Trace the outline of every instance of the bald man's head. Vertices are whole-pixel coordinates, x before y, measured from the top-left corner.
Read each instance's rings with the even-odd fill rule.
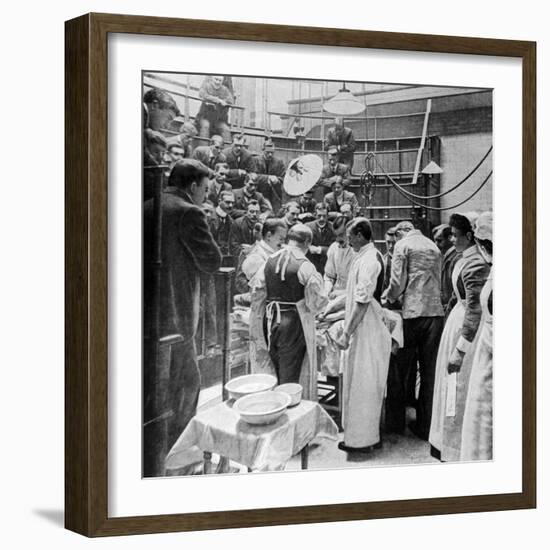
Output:
[[[290,243],[292,241],[296,244],[302,249],[307,250],[311,244],[313,235],[311,229],[307,226],[303,224],[297,223],[291,227],[288,233],[287,238]]]

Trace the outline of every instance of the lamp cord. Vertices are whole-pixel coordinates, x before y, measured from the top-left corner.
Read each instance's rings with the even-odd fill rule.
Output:
[[[439,211],[450,210],[458,207],[465,203],[475,196],[485,185],[492,175],[493,171],[491,170],[487,176],[476,190],[470,195],[465,199],[458,203],[452,206],[444,207],[435,207],[423,204],[406,195],[403,191],[401,187],[389,174],[385,174],[389,179],[399,193],[415,205],[429,210]]]

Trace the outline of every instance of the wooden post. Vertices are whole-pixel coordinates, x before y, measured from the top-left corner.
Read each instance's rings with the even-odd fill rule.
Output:
[[[301,469],[303,470],[307,470],[308,468],[308,457],[309,453],[308,449],[308,445],[306,445],[302,450],[300,454],[301,454]]]
[[[417,182],[420,165],[423,151],[424,151],[428,125],[429,117],[431,109],[431,99],[428,99],[424,119],[422,134],[421,142],[418,150],[413,177],[412,183],[414,186]]]
[[[167,420],[164,408],[165,403],[158,391],[163,379],[162,366],[160,355],[160,311],[162,256],[162,202],[163,176],[164,167],[151,168],[155,174],[155,183],[153,201],[153,245],[152,256],[149,260],[152,273],[152,312],[151,327],[149,338],[145,341],[143,375],[144,392],[143,399],[146,406],[143,430],[144,451],[143,472],[144,477],[153,477],[164,475],[164,460],[167,450]]]
[[[203,470],[205,475],[208,475],[212,473],[212,453],[207,451],[204,451],[203,455],[204,463],[204,470]]]

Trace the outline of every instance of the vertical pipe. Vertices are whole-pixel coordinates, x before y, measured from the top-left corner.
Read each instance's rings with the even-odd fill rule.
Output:
[[[368,151],[368,115],[367,102],[366,87],[366,83],[362,82],[362,89],[365,106],[365,151]]]
[[[184,103],[184,114],[185,122],[188,122],[190,117],[190,101],[189,97],[190,93],[190,75],[186,75],[186,95]]]
[[[155,174],[155,185],[153,203],[154,234],[153,239],[154,244],[153,255],[151,262],[154,276],[153,281],[152,327],[151,344],[153,348],[152,358],[155,371],[155,384],[156,386],[159,357],[160,325],[161,280],[162,260],[162,193],[164,172],[164,168],[159,167],[154,170]],[[155,403],[155,415],[160,414],[157,407],[158,403]]]
[[[321,85],[321,114],[323,118],[321,120],[321,130],[320,134],[321,142],[321,150],[324,151],[325,137],[325,117],[324,119],[325,114],[324,107],[326,92],[328,88],[328,82],[323,82]]]
[[[271,134],[270,121],[270,115],[268,114],[269,108],[269,80],[264,78],[264,107],[263,105],[264,111],[264,128],[267,134]]]
[[[235,274],[235,268],[220,268],[216,275],[222,278],[224,293],[223,311],[224,321],[224,329],[222,349],[222,398],[225,402],[228,396],[225,386],[230,377],[230,360],[231,338],[231,321],[230,316],[231,312],[232,292],[232,288],[233,278]]]
[[[302,114],[302,81],[298,79],[298,115]],[[300,116],[298,118],[298,127],[301,128],[302,126],[302,117]]]

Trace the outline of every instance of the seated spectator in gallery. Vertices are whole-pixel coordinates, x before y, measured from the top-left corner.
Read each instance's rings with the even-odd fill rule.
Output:
[[[242,248],[240,249],[247,249],[256,242],[255,225],[259,222],[260,208],[258,201],[252,199],[248,204],[245,214],[234,221],[232,225],[231,240],[237,246]]]
[[[209,138],[213,135],[217,134],[222,136],[225,141],[229,142],[231,138],[230,130],[228,122],[228,115],[230,106],[234,104],[234,100],[233,95],[224,83],[224,77],[217,75],[209,75],[204,78],[199,91],[199,96],[202,102],[196,117],[197,128],[201,138]]]
[[[256,174],[251,173],[246,176],[245,184],[243,188],[234,191],[235,199],[235,209],[233,216],[235,219],[241,217],[246,213],[248,205],[251,201],[255,201],[259,204],[261,213],[264,214],[272,211],[271,203],[257,190],[258,184]]]
[[[297,201],[300,207],[301,211],[301,215],[307,214],[315,217],[315,208],[317,204],[316,200],[313,197],[313,191],[309,190],[299,197]]]
[[[233,241],[232,227],[235,222],[231,216],[234,206],[234,194],[230,191],[223,191],[219,197],[219,202],[214,210],[214,214],[211,218],[209,223],[213,237],[220,249],[222,256],[222,267],[235,267],[235,257],[238,256],[238,246]]]
[[[177,138],[184,151],[184,158],[192,158],[193,150],[193,140],[197,133],[195,126],[189,122],[185,122],[181,128],[179,136]]]
[[[164,176],[163,162],[167,143],[163,135],[159,132],[148,129],[145,133],[145,141],[143,166],[144,170],[143,181],[143,200],[146,201],[153,198],[155,193],[155,186],[159,185],[163,186]]]
[[[258,190],[271,204],[275,212],[279,211],[282,205],[283,191],[283,181],[285,174],[285,164],[282,160],[275,156],[275,148],[274,143],[270,140],[266,140],[263,145],[263,150],[262,155],[255,158],[255,170],[257,177]]]
[[[330,245],[335,241],[336,237],[332,225],[328,220],[328,214],[326,206],[322,203],[316,205],[316,220],[305,224],[312,230],[312,240],[307,257],[313,264],[320,274],[324,276],[324,270],[327,259],[327,252]]]
[[[298,203],[294,201],[289,201],[283,208],[283,216],[282,218],[285,223],[287,227],[287,230],[294,225],[299,222],[300,208]]]
[[[195,148],[193,152],[192,158],[200,161],[210,169],[215,170],[216,163],[226,163],[226,158],[222,151],[223,147],[223,138],[217,134],[211,137],[209,145],[202,145]]]
[[[165,171],[165,176],[168,177],[172,169],[176,163],[184,158],[184,150],[179,143],[175,142],[168,143],[166,151],[164,155],[164,164],[168,165]]]
[[[212,174],[214,176],[210,178],[207,193],[207,199],[213,206],[218,206],[220,195],[225,191],[232,191],[232,186],[226,182],[228,167],[226,163],[221,162],[221,163],[216,164],[215,169]]]
[[[179,109],[175,101],[170,94],[157,88],[152,88],[145,93],[143,97],[144,120],[147,128],[156,131],[167,129],[174,118],[180,115]]]
[[[243,133],[235,135],[231,146],[223,151],[227,163],[230,169],[228,175],[228,181],[232,186],[234,190],[243,187],[247,174],[254,172],[255,166],[253,155],[246,149],[246,137]]]
[[[324,201],[328,210],[330,219],[335,219],[340,212],[341,206],[345,203],[350,203],[352,211],[352,216],[354,218],[359,208],[358,200],[354,192],[346,191],[342,182],[338,180],[334,180],[331,186],[332,191],[326,195]]]
[[[356,145],[353,132],[349,127],[344,127],[342,117],[335,117],[334,122],[334,127],[329,129],[324,143],[324,149],[327,150],[331,147],[336,147],[338,152],[338,162],[347,165],[351,173],[354,160],[354,153],[356,149]]]
[[[313,197],[318,202],[323,202],[327,193],[332,189],[332,185],[336,182],[340,183],[344,189],[351,181],[351,175],[348,165],[338,162],[339,154],[337,148],[332,145],[328,150],[328,161],[324,166],[319,180],[313,189]]]

